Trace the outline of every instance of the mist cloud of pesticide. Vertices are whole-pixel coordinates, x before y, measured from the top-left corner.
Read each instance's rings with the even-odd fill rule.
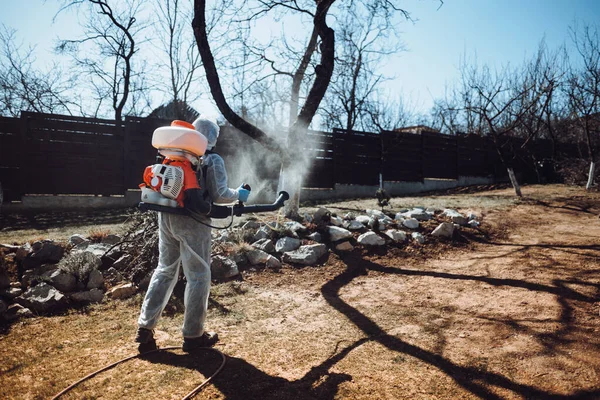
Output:
[[[279,191],[286,190],[292,197],[309,174],[313,163],[315,149],[308,150],[308,141],[301,139],[302,148],[290,148],[292,162],[281,175],[281,162],[280,155],[271,152],[255,141],[238,132],[235,138],[236,145],[227,150],[227,154],[223,154],[228,175],[228,182],[230,187],[237,187],[243,183],[247,183],[253,188],[248,204],[265,203],[270,203],[274,201]],[[279,132],[271,135],[283,143],[287,132]]]

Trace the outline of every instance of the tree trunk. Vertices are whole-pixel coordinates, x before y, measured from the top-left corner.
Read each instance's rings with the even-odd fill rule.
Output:
[[[590,167],[588,175],[588,179],[586,187],[586,190],[590,190],[594,182],[595,168],[595,162],[593,161],[590,162]]]
[[[508,173],[511,183],[515,190],[516,194],[518,197],[522,197],[521,189],[512,167],[508,167],[507,169]]]

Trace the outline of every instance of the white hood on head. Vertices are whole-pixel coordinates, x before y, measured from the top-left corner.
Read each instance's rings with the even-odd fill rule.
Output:
[[[220,129],[218,125],[214,122],[200,115],[193,123],[195,129],[201,133],[207,138],[208,142],[207,149],[210,150],[215,146],[218,138]]]

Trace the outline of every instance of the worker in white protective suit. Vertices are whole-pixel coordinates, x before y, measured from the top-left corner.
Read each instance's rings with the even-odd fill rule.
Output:
[[[211,237],[210,218],[204,217],[198,221],[188,216],[161,212],[158,217],[159,235],[159,258],[158,265],[151,278],[138,321],[138,332],[136,336],[136,342],[140,343],[140,351],[156,348],[153,332],[178,280],[180,262],[187,281],[184,295],[183,350],[188,352],[196,348],[213,346],[218,340],[217,334],[204,330],[211,279],[210,263],[211,249]],[[195,129],[205,135],[208,140],[207,152],[203,157],[203,169],[205,175],[203,181],[199,183],[202,189],[205,185],[210,200],[214,203],[231,203],[239,200],[246,202],[250,192],[241,186],[237,189],[229,188],[223,159],[217,154],[211,151],[216,144],[220,129],[216,123],[201,117],[193,122]]]

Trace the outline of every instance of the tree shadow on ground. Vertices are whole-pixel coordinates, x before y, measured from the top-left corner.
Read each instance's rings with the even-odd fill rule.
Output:
[[[506,389],[521,397],[528,398],[561,399],[586,399],[600,396],[600,389],[588,391],[582,391],[569,395],[562,395],[548,392],[533,386],[516,382],[500,374],[484,371],[474,367],[467,367],[456,364],[440,355],[408,343],[394,336],[388,334],[372,320],[340,298],[340,292],[342,288],[350,283],[357,277],[365,274],[370,270],[384,273],[402,275],[431,276],[443,279],[453,279],[481,281],[493,285],[506,285],[550,293],[557,296],[564,310],[560,319],[562,326],[570,325],[572,308],[566,304],[568,300],[576,300],[591,303],[599,300],[598,296],[591,297],[577,292],[563,285],[552,286],[544,285],[513,279],[502,279],[427,271],[410,270],[383,266],[366,260],[354,258],[351,254],[343,260],[348,268],[322,287],[322,293],[327,302],[351,321],[370,339],[379,343],[392,351],[405,354],[416,358],[440,370],[453,379],[456,383],[476,396],[487,399],[499,399],[503,398],[490,390],[491,386]],[[554,334],[560,336],[563,332],[559,331]]]
[[[524,398],[565,399],[587,399],[600,397],[600,389],[583,390],[567,395],[553,393],[531,385],[520,383],[500,374],[483,370],[475,366],[461,366],[437,353],[418,347],[389,334],[370,318],[340,298],[340,291],[358,277],[373,271],[385,274],[433,277],[441,279],[462,280],[483,282],[493,286],[509,286],[555,295],[562,311],[558,319],[559,329],[551,333],[535,333],[521,321],[505,319],[497,321],[508,325],[519,331],[530,333],[551,352],[555,352],[558,345],[569,342],[564,336],[571,330],[574,323],[572,301],[578,301],[590,304],[600,300],[600,295],[592,296],[580,293],[566,285],[573,283],[593,286],[600,294],[600,285],[576,280],[554,280],[551,286],[517,279],[506,279],[431,271],[412,270],[385,266],[366,260],[350,253],[341,259],[346,265],[346,269],[322,286],[321,291],[327,303],[350,320],[366,336],[339,351],[337,347],[329,358],[313,368],[298,380],[289,380],[268,374],[240,357],[227,357],[227,367],[211,382],[228,399],[334,399],[338,393],[340,384],[352,379],[351,375],[328,372],[332,367],[356,348],[367,342],[377,342],[393,352],[413,357],[443,372],[461,387],[476,396],[487,399],[499,399],[504,398],[494,392],[494,388],[507,390],[516,396]],[[195,370],[207,376],[213,373],[219,362],[202,362],[189,364],[193,356],[164,353],[146,359],[151,362],[179,366]]]

